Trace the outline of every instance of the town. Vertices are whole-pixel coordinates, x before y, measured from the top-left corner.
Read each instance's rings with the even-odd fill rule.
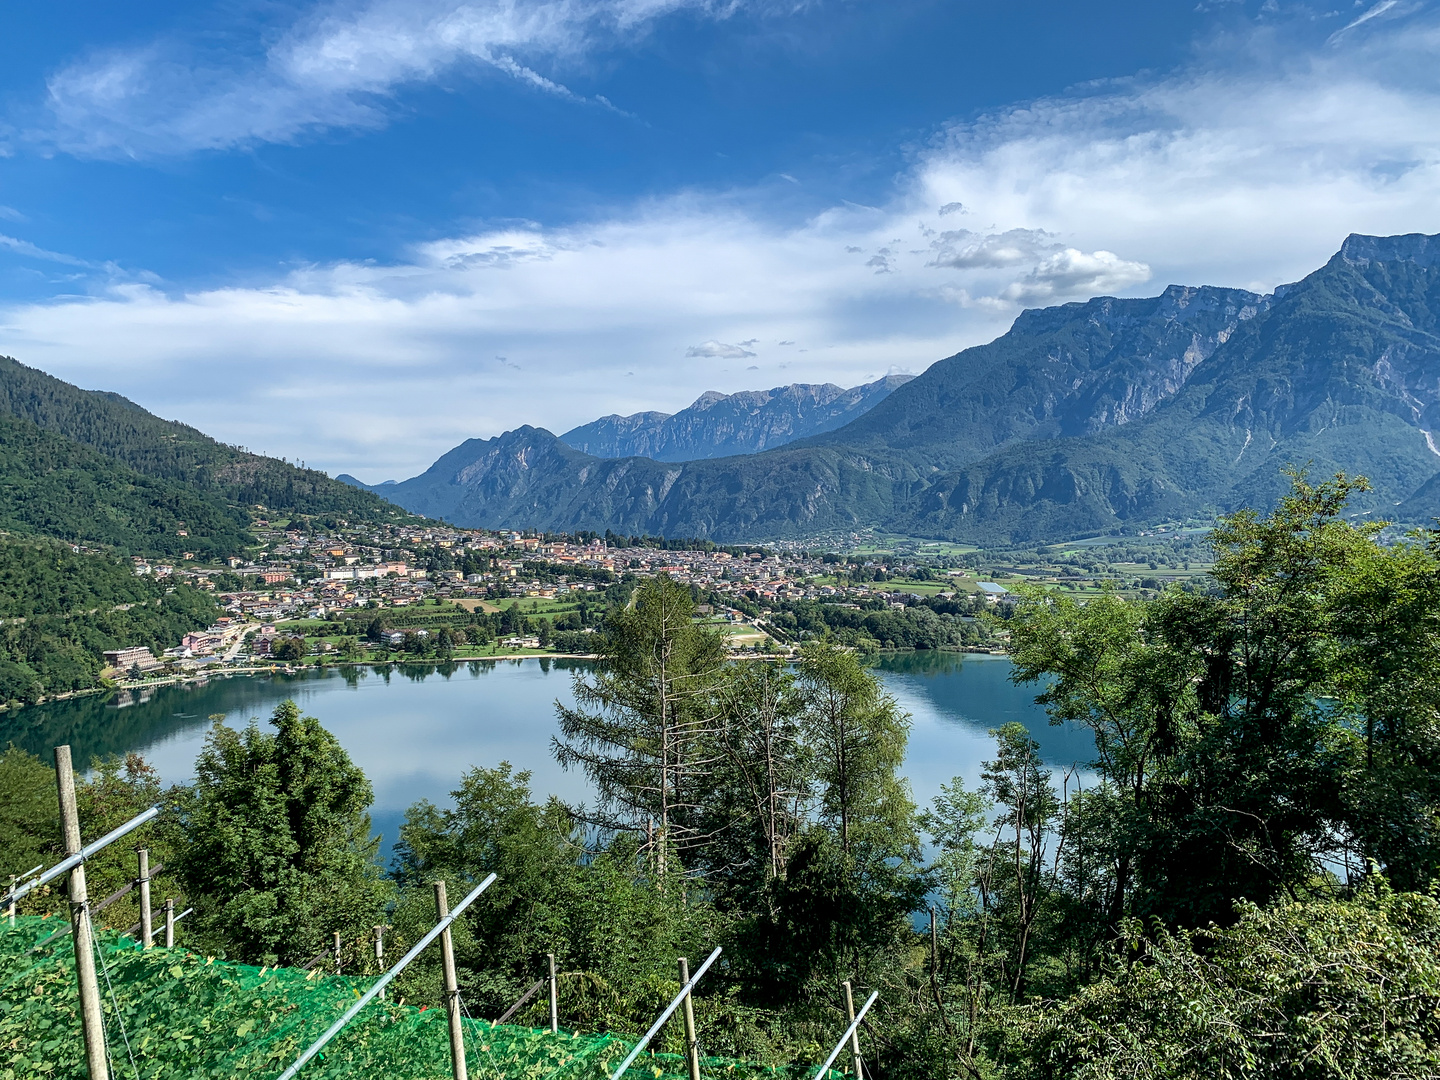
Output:
[[[227,613],[158,656],[144,645],[106,651],[107,676],[124,683],[231,669],[407,659],[456,660],[529,655],[590,655],[592,633],[609,605],[625,602],[637,581],[662,574],[691,589],[699,616],[722,626],[733,654],[788,656],[800,641],[825,632],[861,649],[932,647],[998,651],[1004,640],[977,615],[1005,609],[1008,588],[935,558],[848,556],[797,548],[735,547],[586,534],[560,537],[515,531],[468,530],[435,524],[353,528],[340,521],[322,529],[260,517],[253,523],[258,547],[219,566],[133,559],[135,573],[208,591]]]

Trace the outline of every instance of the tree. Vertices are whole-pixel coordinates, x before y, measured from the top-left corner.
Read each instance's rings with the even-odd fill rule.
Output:
[[[279,639],[272,647],[271,654],[275,659],[285,661],[302,661],[306,653],[304,639],[296,636],[290,636]]]
[[[813,788],[809,770],[810,759],[802,743],[800,716],[802,705],[793,672],[778,663],[728,664],[716,688],[717,713],[716,760],[705,806],[707,844],[700,850],[698,861],[719,901],[726,906],[752,907],[757,896],[772,896],[768,886],[784,875],[792,842],[803,827]]]
[[[801,718],[806,746],[813,757],[813,774],[818,790],[820,820],[834,829],[841,849],[848,854],[858,846],[889,855],[912,852],[918,844],[914,823],[914,810],[905,781],[898,776],[908,738],[909,718],[881,688],[877,679],[862,666],[856,654],[824,642],[804,645],[800,654],[798,688],[803,704]]]
[[[977,876],[981,904],[987,911],[996,910],[1010,923],[1009,990],[1011,1000],[1023,1000],[1027,986],[1026,975],[1032,959],[1032,943],[1040,913],[1050,891],[1045,866],[1047,844],[1052,837],[1061,804],[1039,755],[1039,745],[1019,723],[1013,722],[991,732],[997,743],[997,758],[984,763],[983,777],[986,800],[1002,809],[995,821],[996,830],[991,859],[984,873]],[[1003,859],[1004,873],[996,873],[998,860]]]
[[[597,646],[599,661],[594,673],[576,672],[574,679],[575,708],[557,705],[562,737],[552,740],[553,751],[562,768],[581,767],[595,786],[599,802],[586,818],[603,828],[636,830],[656,825],[653,846],[659,876],[666,877],[670,850],[683,852],[701,841],[697,819],[706,777],[713,765],[711,693],[725,656],[721,633],[693,622],[694,605],[688,592],[664,576],[647,581],[636,592],[634,606],[610,614]]]
[[[277,705],[271,720],[275,733],[262,732],[255,721],[240,732],[216,722],[197,761],[195,784],[175,794],[177,829],[176,872],[196,910],[199,936],[235,958],[254,963],[293,962],[308,960],[337,929],[348,934],[362,933],[377,922],[388,894],[376,857],[379,841],[370,836],[371,785],[330,733],[313,717],[302,716],[292,700]]]
[[[8,875],[25,873],[40,863],[48,863],[54,853],[60,850],[60,836],[55,769],[33,755],[12,745],[0,757],[0,883],[8,887]]]
[[[1348,863],[1352,884],[1373,858],[1405,885],[1427,880],[1440,853],[1440,797],[1436,675],[1440,673],[1440,561],[1434,536],[1422,533],[1403,544],[1381,547],[1375,540],[1382,523],[1352,524],[1342,515],[1348,496],[1368,485],[1341,475],[1315,486],[1295,474],[1292,491],[1269,516],[1245,510],[1222,520],[1210,539],[1216,554],[1211,590],[1168,589],[1151,602],[1127,603],[1112,595],[1081,605],[1034,591],[1024,593],[1011,624],[1016,680],[1050,682],[1040,697],[1056,722],[1079,721],[1095,731],[1102,788],[1086,797],[1086,831],[1114,861],[1108,901],[1112,927],[1127,913],[1193,926],[1232,919],[1235,899],[1299,898],[1333,880],[1329,866]]]

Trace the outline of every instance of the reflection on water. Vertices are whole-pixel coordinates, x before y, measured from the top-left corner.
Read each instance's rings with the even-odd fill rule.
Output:
[[[69,742],[78,761],[136,750],[152,763],[167,783],[189,779],[213,714],[223,714],[231,727],[269,715],[280,701],[290,697],[331,730],[375,785],[374,822],[390,843],[406,806],[421,798],[444,803],[466,767],[506,761],[532,771],[534,792],[579,801],[587,796],[583,776],[562,771],[550,755],[556,700],[571,704],[571,673],[585,662],[541,658],[371,669],[348,668],[288,675],[218,677],[201,684],[159,687],[137,694],[88,697],[30,708],[0,718],[0,747],[10,742],[48,759],[54,746]],[[1006,658],[942,653],[915,653],[884,657],[877,667],[887,687],[914,720],[905,769],[918,802],[927,803],[956,774],[974,787],[983,761],[994,753],[986,730],[1014,720],[1023,723],[1040,743],[1046,761],[1061,767],[1090,759],[1094,748],[1087,732],[1052,726],[1033,700],[1036,689],[1012,686]]]

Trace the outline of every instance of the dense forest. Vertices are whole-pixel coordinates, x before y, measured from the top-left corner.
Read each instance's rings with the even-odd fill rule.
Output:
[[[794,665],[728,661],[720,638],[694,616],[694,597],[663,578],[647,582],[598,631],[600,664],[575,673],[575,708],[561,708],[556,760],[587,775],[595,798],[581,807],[533,797],[528,776],[501,762],[473,762],[447,800],[421,801],[406,814],[388,871],[369,823],[370,784],[329,733],[287,701],[265,726],[213,727],[191,783],[162,794],[141,761],[109,762],[81,784],[89,836],[160,797],[167,811],[146,838],[195,907],[191,944],[255,964],[305,962],[342,930],[349,971],[365,971],[372,925],[387,921],[397,948],[434,923],[429,882],[443,877],[455,896],[490,871],[500,879],[457,925],[461,994],[472,1015],[499,1015],[536,978],[549,951],[560,961],[562,1025],[583,1030],[642,1031],[677,986],[674,957],[725,951],[695,1000],[704,1052],[812,1065],[843,1028],[840,980],[881,996],[860,1037],[869,1072],[893,1078],[1421,1078],[1440,1074],[1440,904],[1432,891],[1440,852],[1440,532],[1382,546],[1376,526],[1351,524],[1344,503],[1363,480],[1297,485],[1273,514],[1236,513],[1213,532],[1213,580],[1138,601],[1111,594],[1085,602],[1024,590],[1009,622],[1016,680],[1032,684],[1055,721],[1086,725],[1095,737],[1095,760],[1052,771],[1020,724],[999,727],[977,786],[956,778],[930,806],[916,807],[900,774],[910,722],[854,652],[821,638],[806,643]],[[46,764],[13,751],[0,760],[0,873],[27,868],[53,839],[53,778]],[[438,963],[423,957],[396,988],[412,1001],[439,1001]],[[91,889],[101,893],[132,871],[96,860]],[[537,1024],[543,1003],[519,1018]]]
[[[136,645],[148,645],[156,654],[178,643],[185,633],[211,624],[223,612],[210,595],[185,584],[170,586],[151,577],[136,575],[128,563],[107,555],[80,552],[52,541],[0,537],[0,703],[32,703],[43,696],[95,686],[103,666],[102,651]]]
[[[181,483],[145,476],[76,442],[38,428],[24,420],[0,415],[0,528],[69,541],[104,544],[125,551],[172,556],[188,551],[209,559],[236,552],[250,541],[247,514],[219,503]]]
[[[374,495],[313,470],[223,444],[187,425],[161,419],[118,394],[80,389],[7,357],[0,357],[0,425],[6,457],[0,457],[0,486],[36,482],[43,486],[24,501],[32,503],[37,495],[56,504],[55,529],[32,525],[32,530],[64,538],[81,537],[155,553],[179,553],[180,546],[152,546],[177,533],[168,520],[156,520],[154,530],[116,538],[93,534],[112,519],[105,479],[100,476],[69,505],[59,498],[64,484],[48,479],[57,468],[70,469],[68,476],[97,474],[103,462],[123,486],[145,488],[137,496],[159,502],[158,514],[168,513],[201,530],[190,528],[191,538],[211,537],[218,553],[238,552],[237,536],[214,532],[222,522],[236,534],[249,520],[235,508],[262,506],[275,513],[305,514],[323,521],[399,521],[410,515]],[[32,479],[30,462],[20,457],[16,440],[40,441],[46,449],[41,472]],[[119,513],[128,519],[137,515],[136,504],[120,502]],[[190,542],[183,549],[210,551]]]

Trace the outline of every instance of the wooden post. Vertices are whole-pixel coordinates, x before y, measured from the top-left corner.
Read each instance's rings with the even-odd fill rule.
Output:
[[[384,925],[375,925],[374,930],[374,951],[377,970],[377,974],[384,974],[384,952],[383,941]],[[379,997],[383,1000],[386,992],[382,989]]]
[[[442,960],[442,974],[451,1048],[453,1080],[467,1080],[468,1075],[461,1021],[460,1006],[451,932],[447,924],[440,937]],[[449,913],[445,882],[441,880],[433,883],[438,920],[444,920]]]
[[[687,992],[683,1002],[683,1017],[685,1041],[685,1054],[688,1064],[690,1080],[700,1080],[698,1045],[693,1007],[692,994]],[[683,988],[691,981],[687,958],[680,958],[678,962],[680,982]]]
[[[554,953],[547,954],[548,966],[550,1028],[552,1034],[558,1033],[558,986],[556,968],[556,958]]]
[[[167,898],[164,904],[165,922],[164,939],[166,949],[174,948],[174,929],[175,925],[174,898]]]
[[[853,1067],[855,1080],[863,1080],[863,1073],[858,1036],[858,1027],[851,1034],[851,1047]],[[853,1026],[855,1022],[855,1013],[851,982],[847,980],[842,983],[848,1024]]]
[[[139,874],[137,882],[139,888],[140,918],[140,931],[142,948],[148,950],[153,946],[153,931],[148,850],[140,847],[137,851],[139,866]]]
[[[69,889],[73,941],[83,1034],[90,1080],[109,1080],[106,1042],[95,963],[93,933],[89,915],[85,867],[82,862],[69,872]],[[77,854],[82,848],[70,748],[67,744],[54,749],[63,843],[67,856]]]
[[[341,959],[341,953],[342,941],[341,932],[337,930],[333,936],[333,957],[336,976],[340,975],[342,966]]]

